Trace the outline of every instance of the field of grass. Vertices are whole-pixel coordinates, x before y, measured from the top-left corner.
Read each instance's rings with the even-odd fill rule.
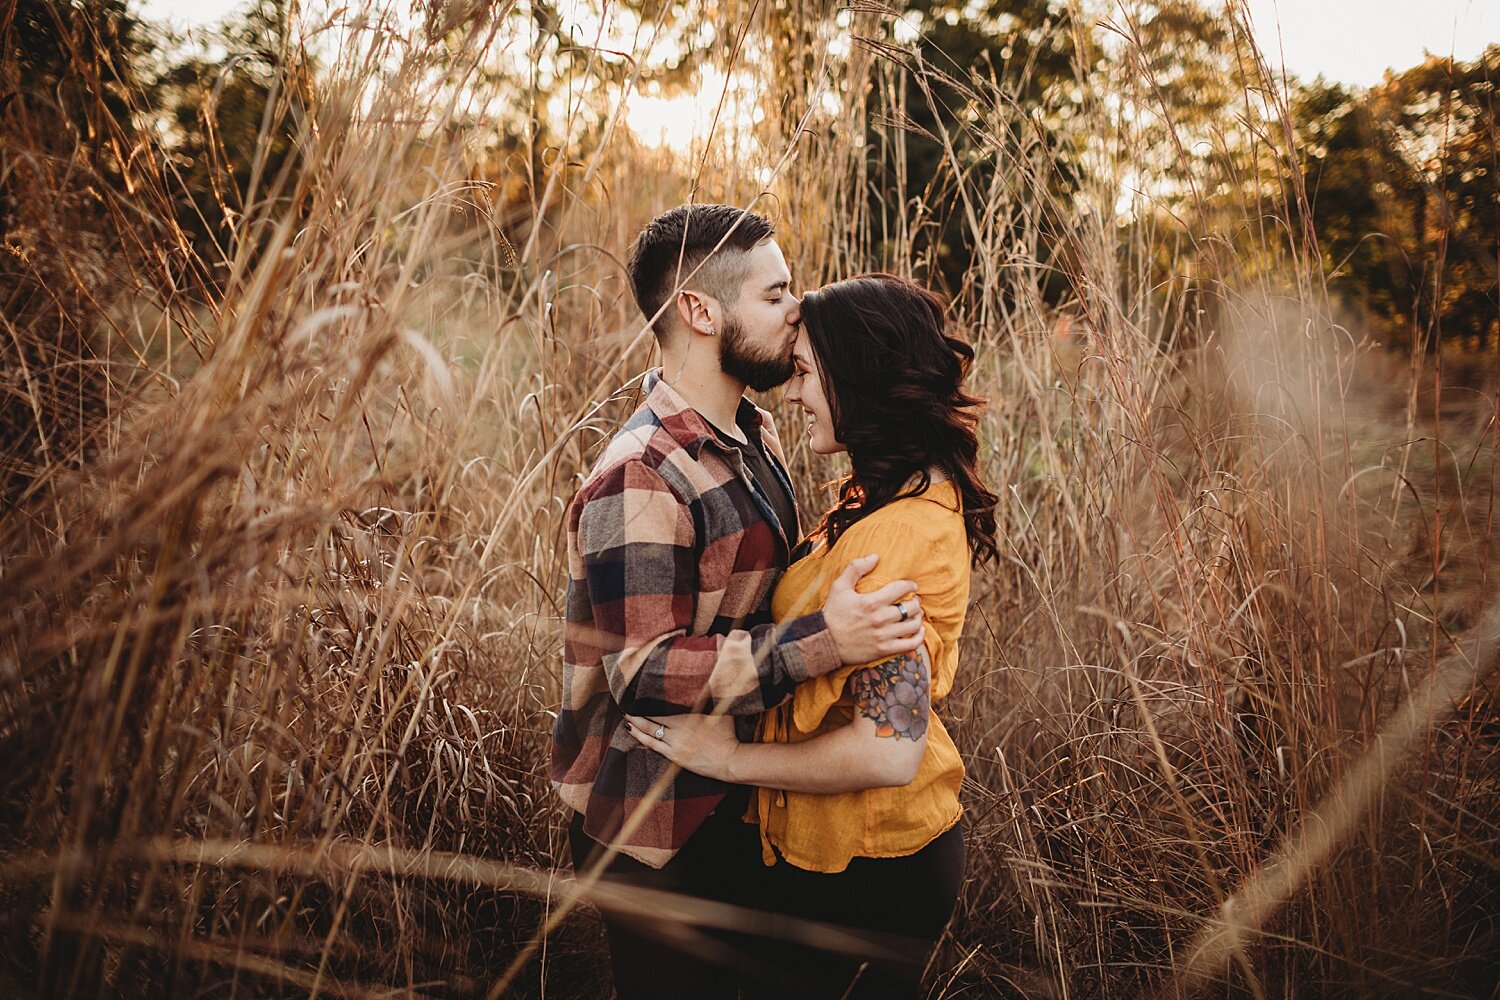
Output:
[[[760,97],[782,111],[689,158],[637,143],[617,118],[621,64],[585,46],[576,89],[555,90],[546,128],[524,73],[536,32],[491,4],[435,4],[427,31],[379,18],[302,25],[307,45],[344,46],[314,73],[287,48],[260,136],[218,252],[190,239],[168,210],[183,178],[168,151],[126,125],[148,111],[128,89],[62,157],[40,110],[12,104],[3,154],[15,291],[5,290],[7,472],[0,564],[0,993],[16,997],[604,996],[607,966],[593,910],[573,904],[563,811],[546,782],[547,731],[559,700],[564,508],[591,459],[633,404],[652,351],[620,264],[632,233],[654,213],[683,201],[730,201],[771,213],[801,286],[877,267],[928,278],[934,271],[913,232],[875,232],[862,164],[867,93],[821,83],[816,31]],[[976,576],[958,686],[940,709],[966,759],[970,863],[959,911],[929,974],[932,997],[1494,997],[1500,977],[1500,727],[1496,723],[1497,385],[1493,355],[1408,358],[1380,351],[1329,300],[1314,235],[1299,231],[1295,183],[1171,222],[1123,225],[1127,170],[1148,160],[1107,99],[1084,101],[1075,127],[1095,169],[1064,195],[1019,106],[999,87],[974,91],[974,131],[1000,180],[958,199],[973,262],[955,299],[953,321],[976,345],[985,469],[1000,495],[1001,566]],[[793,445],[790,463],[804,508],[818,508],[839,466]],[[895,84],[914,70],[857,43],[845,69]],[[1273,177],[1289,158],[1276,133],[1229,121]],[[516,146],[485,144],[484,124],[508,112]],[[288,170],[270,161],[282,126],[292,138]],[[838,31],[871,33],[882,15],[871,8]],[[1068,252],[1044,264],[1037,246],[1062,233]],[[1067,286],[1061,304],[1040,294],[1044,270]],[[1145,88],[1120,59],[1114,94]]]

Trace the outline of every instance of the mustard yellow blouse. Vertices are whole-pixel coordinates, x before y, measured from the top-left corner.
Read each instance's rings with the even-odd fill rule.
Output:
[[[950,482],[940,482],[916,496],[895,501],[846,529],[831,550],[822,545],[787,569],[772,598],[775,620],[786,621],[824,606],[833,580],[857,557],[877,552],[881,556],[876,568],[857,585],[863,593],[900,578],[917,583],[926,623],[925,643],[932,670],[931,696],[934,704],[951,690],[955,678],[959,639],[968,602],[970,558],[958,494]],[[935,712],[929,721],[926,749],[916,777],[908,786],[835,794],[809,794],[760,788],[749,812],[760,826],[765,864],[774,864],[773,845],[798,868],[827,873],[843,871],[853,857],[897,857],[916,853],[961,818],[958,794],[964,771],[959,753]],[[853,721],[853,701],[845,682],[860,666],[845,666],[830,674],[801,683],[790,700],[762,717],[758,738],[763,742],[797,742]]]

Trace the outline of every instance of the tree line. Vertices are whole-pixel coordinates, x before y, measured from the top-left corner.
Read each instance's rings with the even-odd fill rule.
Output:
[[[1081,102],[1107,100],[1132,148],[1113,162],[1115,188],[1135,188],[1138,205],[1118,218],[1120,253],[1151,252],[1162,239],[1212,241],[1236,251],[1250,267],[1266,243],[1249,232],[1271,215],[1298,233],[1324,275],[1330,297],[1361,335],[1395,349],[1436,351],[1443,344],[1479,351],[1500,346],[1500,299],[1497,295],[1500,206],[1500,44],[1467,62],[1434,55],[1365,89],[1326,80],[1286,80],[1256,54],[1242,22],[1196,0],[1162,0],[1134,5],[1103,29],[1079,31],[1068,6],[1043,0],[995,0],[981,7],[953,0],[917,0],[906,8],[906,23],[921,26],[912,50],[919,56],[923,101],[888,86],[873,86],[868,145],[875,160],[869,199],[886,232],[895,228],[893,213],[932,214],[916,243],[930,252],[933,275],[958,292],[973,263],[962,229],[958,186],[981,192],[1021,158],[994,155],[999,143],[980,112],[984,93],[1001,94],[1025,110],[1007,123],[1027,126],[1046,156],[1045,181],[1063,194],[1089,186],[1090,146],[1074,127]],[[1066,299],[1066,261],[1070,219],[1054,217],[1041,226],[1042,293],[1054,302]],[[1192,257],[1174,252],[1154,261],[1159,285],[1170,286]],[[889,127],[905,122],[901,156],[890,155]],[[1078,206],[1064,195],[1053,205]]]
[[[893,17],[855,13],[849,31],[866,55],[843,93],[864,106],[858,244],[869,267],[899,252],[916,255],[921,275],[959,298],[975,291],[977,253],[993,254],[1007,232],[1027,234],[1025,253],[1037,294],[1059,305],[1068,301],[1069,249],[1079,212],[1102,211],[1097,191],[1116,192],[1121,254],[1146,254],[1165,288],[1192,288],[1182,253],[1165,251],[1163,241],[1209,241],[1252,260],[1265,244],[1248,236],[1268,197],[1319,264],[1331,295],[1370,339],[1406,351],[1500,346],[1500,304],[1497,300],[1500,44],[1469,63],[1433,56],[1364,90],[1325,80],[1283,82],[1257,58],[1240,21],[1196,0],[1143,0],[1107,22],[1075,23],[1076,7],[1054,0],[914,0]],[[260,0],[224,26],[221,49],[174,55],[123,0],[78,5],[49,0],[18,0],[3,30],[7,55],[6,134],[30,134],[45,151],[64,141],[88,152],[97,183],[120,185],[131,128],[157,132],[176,181],[169,219],[205,259],[224,259],[230,241],[256,238],[239,227],[245,198],[272,197],[298,168],[294,151],[298,108],[314,99],[316,63],[288,44],[289,3]],[[808,87],[808,10],[794,4],[748,21],[777,82],[766,90],[770,111],[791,118],[798,86]],[[551,158],[537,155],[549,123],[529,122],[468,121],[449,125],[492,132],[493,164],[530,163],[526,178],[494,178],[518,227]],[[562,12],[539,1],[494,15],[527,20],[554,49],[552,87],[598,61],[567,58],[577,45]],[[682,59],[644,73],[668,87],[686,87],[706,58],[702,22],[677,13],[663,22],[681,36]],[[1099,178],[1100,150],[1082,123],[1090,105],[1107,106],[1132,148]],[[19,184],[31,169],[10,151],[18,169],[0,195],[0,222],[10,243],[28,224]],[[85,230],[103,225],[84,185],[74,207]],[[633,0],[625,6],[644,18],[658,16],[655,0]],[[516,72],[517,86],[549,86],[538,72]],[[1032,194],[1006,190],[1018,172],[1030,175]],[[990,214],[976,223],[975,203]]]

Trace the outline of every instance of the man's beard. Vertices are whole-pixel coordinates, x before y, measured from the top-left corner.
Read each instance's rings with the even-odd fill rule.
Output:
[[[733,317],[725,316],[720,337],[720,365],[724,373],[744,383],[756,392],[764,392],[788,382],[795,370],[795,364],[789,346],[785,352],[765,357],[757,356],[748,344],[743,326]]]

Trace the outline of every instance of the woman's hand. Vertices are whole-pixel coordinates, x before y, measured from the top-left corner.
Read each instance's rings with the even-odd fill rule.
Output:
[[[685,770],[707,777],[725,781],[733,781],[731,762],[741,745],[736,737],[733,718],[729,716],[677,715],[656,719],[626,715],[630,734],[642,745],[659,753]]]

